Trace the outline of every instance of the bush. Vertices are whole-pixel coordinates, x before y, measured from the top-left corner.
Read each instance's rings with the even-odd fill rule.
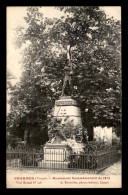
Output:
[[[43,159],[43,158],[42,154],[34,154],[27,153],[23,154],[20,158],[21,159],[22,165],[27,166],[38,166],[38,161]]]
[[[74,168],[85,169],[89,168],[87,169],[93,169],[97,168],[97,157],[96,155],[92,155],[83,153],[79,154],[73,153],[75,154],[71,154],[69,157],[70,164],[69,162],[68,167],[69,168]]]

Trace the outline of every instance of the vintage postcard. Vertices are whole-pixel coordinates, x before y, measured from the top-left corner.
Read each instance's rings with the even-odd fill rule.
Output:
[[[82,6],[30,6],[26,7],[18,6],[10,6],[6,8],[7,22],[7,103],[6,130],[6,188],[112,188],[122,188],[122,145],[121,112],[122,108],[121,99],[121,79],[122,75],[121,68],[121,6]]]

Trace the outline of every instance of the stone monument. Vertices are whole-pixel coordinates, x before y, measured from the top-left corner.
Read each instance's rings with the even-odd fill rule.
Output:
[[[53,122],[54,120],[52,127],[49,131],[48,133],[49,137],[49,141],[46,144],[44,148],[44,159],[40,165],[38,166],[43,166],[47,168],[51,167],[52,166],[58,168],[62,167],[67,167],[68,165],[68,158],[69,152],[79,152],[83,151],[82,136],[82,127],[81,114],[80,109],[78,104],[73,98],[73,87],[72,80],[73,72],[70,59],[69,60],[69,64],[64,67],[65,76],[64,77],[61,97],[57,100],[55,102],[53,117]],[[69,84],[68,94],[69,95],[65,94],[65,90],[68,84]],[[68,131],[68,135],[71,134],[69,135],[71,136],[67,136],[66,131]]]

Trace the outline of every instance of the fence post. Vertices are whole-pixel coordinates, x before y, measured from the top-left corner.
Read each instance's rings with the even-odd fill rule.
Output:
[[[97,170],[99,168],[99,164],[98,157],[98,151],[97,153]]]

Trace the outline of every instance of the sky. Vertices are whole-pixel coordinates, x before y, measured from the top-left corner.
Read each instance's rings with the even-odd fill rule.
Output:
[[[7,46],[7,69],[9,68],[11,71],[17,78],[16,82],[20,80],[21,75],[22,71],[21,67],[21,63],[18,62],[21,61],[22,56],[20,53],[21,50],[19,49],[15,49],[14,45],[12,43],[13,40],[15,35],[14,33],[14,29],[19,25],[26,26],[26,24],[24,18],[26,15],[26,11],[27,7],[17,6],[15,7],[7,7]],[[111,18],[112,16],[116,19],[121,20],[121,7],[117,6],[104,6],[99,8],[105,11],[106,15],[110,16]],[[59,10],[55,10],[55,8],[51,6],[49,7],[42,7],[41,9],[44,15],[45,16],[50,18],[54,17],[58,18],[63,15]]]

